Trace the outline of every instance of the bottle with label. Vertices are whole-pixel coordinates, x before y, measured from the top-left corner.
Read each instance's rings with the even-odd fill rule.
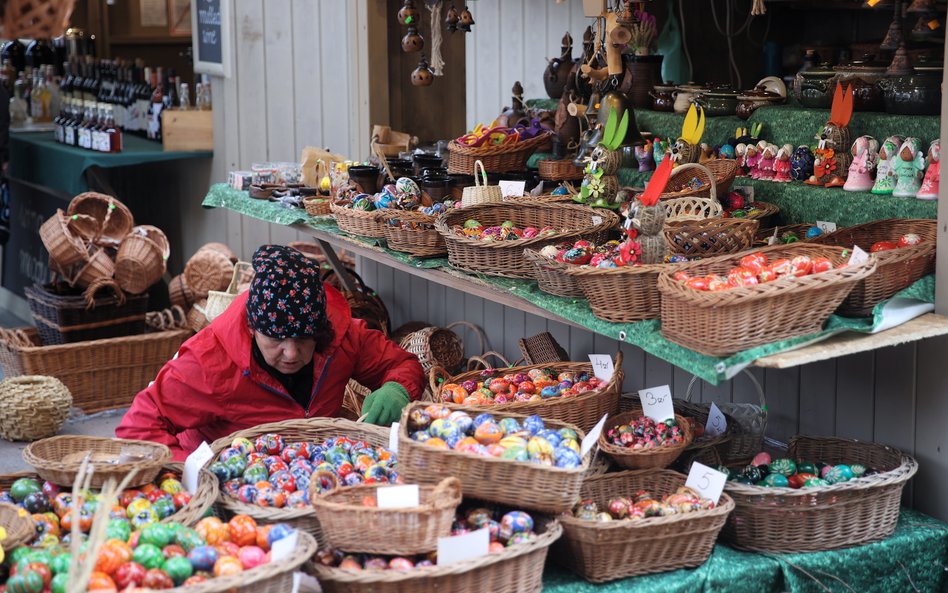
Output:
[[[61,108],[53,120],[54,128],[54,140],[59,143],[64,143],[64,125],[63,125],[66,115],[66,104],[65,101],[61,104]]]
[[[104,104],[94,103],[92,108],[95,115],[95,119],[94,124],[90,127],[91,143],[91,149],[98,152],[108,152],[104,149],[105,141],[103,107]]]
[[[82,102],[83,113],[81,122],[77,129],[77,145],[81,148],[88,149],[92,149],[92,139],[91,134],[94,123],[94,116],[91,108],[92,102],[87,100]]]
[[[21,72],[14,86],[14,94],[10,101],[10,106],[11,126],[17,127],[25,125],[28,115],[28,107],[24,96],[26,89],[25,73]]]
[[[77,128],[80,122],[76,99],[68,98],[66,117],[63,126],[64,143],[69,146],[77,146]]]
[[[118,153],[122,151],[123,145],[123,133],[121,128],[117,126],[114,120],[113,110],[110,105],[106,110],[106,120],[105,131],[109,145],[109,152]]]
[[[165,92],[162,80],[163,71],[161,67],[158,67],[158,71],[155,77],[155,84],[151,98],[148,134],[149,139],[157,140],[161,141],[161,120],[160,115],[165,105],[164,102]]]

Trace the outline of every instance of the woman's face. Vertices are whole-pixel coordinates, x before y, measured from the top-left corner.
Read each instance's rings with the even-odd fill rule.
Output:
[[[259,332],[254,331],[256,342],[266,362],[281,373],[290,374],[297,372],[313,360],[315,348],[315,338],[290,338],[282,339],[269,337]]]

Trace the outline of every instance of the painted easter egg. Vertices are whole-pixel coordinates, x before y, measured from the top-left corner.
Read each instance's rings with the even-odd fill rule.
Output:
[[[193,574],[194,570],[192,564],[187,558],[179,557],[175,557],[168,560],[164,566],[164,570],[176,585],[180,585]]]
[[[238,554],[238,558],[240,561],[243,568],[247,570],[257,567],[267,562],[266,552],[258,546],[251,545],[247,546],[241,547]]]
[[[523,511],[510,511],[503,516],[499,522],[499,531],[498,536],[500,540],[504,541],[508,540],[514,535],[520,533],[525,533],[533,531],[534,525],[534,520],[529,514]]]
[[[830,484],[846,482],[853,479],[854,475],[849,465],[841,464],[832,467],[824,474],[823,479],[827,481]]]
[[[923,242],[923,239],[918,235],[914,233],[907,233],[899,238],[897,245],[901,248],[918,245]]]
[[[161,549],[151,544],[144,544],[140,543],[134,550],[132,560],[140,564],[147,569],[159,568],[164,564],[165,559]]]
[[[769,473],[763,480],[761,484],[770,487],[790,487],[789,483],[788,478],[784,475],[780,473]]]
[[[786,458],[779,458],[772,461],[769,465],[769,469],[771,473],[779,474],[785,477],[792,475],[797,472],[797,465],[793,460]]]
[[[188,559],[196,571],[209,571],[213,570],[215,564],[218,559],[219,555],[218,551],[213,546],[205,545],[194,547],[188,555]]]
[[[141,564],[132,561],[124,563],[118,567],[112,576],[115,583],[119,590],[123,590],[129,587],[138,587],[142,585],[146,574],[146,570]]]

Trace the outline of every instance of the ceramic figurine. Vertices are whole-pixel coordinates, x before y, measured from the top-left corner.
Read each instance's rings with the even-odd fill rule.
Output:
[[[761,158],[758,162],[755,172],[752,172],[752,177],[756,179],[768,180],[772,180],[774,176],[774,165],[776,156],[778,151],[778,147],[772,144],[764,143],[764,147],[761,151]]]
[[[899,150],[905,139],[902,136],[894,135],[887,138],[882,144],[879,151],[877,162],[875,182],[871,190],[872,194],[885,195],[891,195],[895,186],[895,177],[892,166]]]
[[[920,188],[925,162],[924,155],[921,151],[921,140],[909,136],[902,145],[894,161],[892,169],[896,179],[896,183],[892,195],[896,197],[915,197]]]
[[[916,199],[927,200],[934,200],[938,199],[940,167],[940,140],[936,139],[930,145],[928,153],[928,168],[923,179],[921,187],[916,195]]]
[[[545,88],[548,95],[551,99],[560,99],[567,84],[571,67],[573,62],[572,53],[572,38],[569,32],[566,32],[562,38],[561,55],[556,58],[548,59],[548,65],[544,73],[543,79]]]
[[[514,127],[519,124],[530,125],[530,118],[526,112],[526,107],[523,98],[524,91],[520,81],[515,81],[511,90],[512,94],[511,99],[511,106],[504,109],[497,121],[498,126],[510,127]]]
[[[751,174],[755,171],[762,156],[758,144],[748,144],[746,147],[743,168],[745,176]]]
[[[634,146],[634,151],[638,164],[638,172],[647,172],[655,169],[655,162],[653,156],[653,147],[651,141],[647,141],[643,146]]]
[[[738,161],[738,165],[737,176],[743,176],[746,174],[745,170],[745,166],[747,145],[743,143],[737,143],[734,148],[734,158]]]
[[[777,151],[773,167],[774,174],[773,181],[778,182],[791,182],[791,164],[790,160],[793,150],[791,145],[786,144]]]
[[[645,191],[634,199],[628,206],[627,215],[632,221],[633,226],[637,232],[637,236],[629,238],[638,242],[641,250],[641,264],[657,264],[663,262],[668,249],[662,233],[666,217],[665,207],[660,203],[659,198],[664,191],[671,173],[672,167],[671,156],[666,156],[657,167],[655,172],[647,184]]]
[[[790,160],[790,175],[792,180],[799,181],[806,181],[813,173],[814,156],[808,146],[802,145],[797,148],[793,153]]]
[[[620,206],[615,199],[619,189],[617,174],[623,158],[619,149],[626,135],[631,114],[628,110],[620,118],[615,108],[610,110],[600,142],[593,151],[585,170],[586,174],[581,185],[580,193],[573,197],[575,201],[596,207],[615,208]]]
[[[849,168],[846,182],[842,188],[847,191],[869,191],[873,185],[872,172],[875,168],[878,157],[879,144],[877,140],[870,136],[861,136],[854,141],[850,152],[853,160]]]
[[[672,160],[677,165],[698,162],[701,151],[699,147],[700,140],[705,128],[705,118],[703,109],[692,104],[689,108],[684,120],[681,135],[671,147]]]
[[[851,160],[848,150],[852,143],[848,126],[853,111],[853,96],[851,86],[844,91],[841,84],[837,83],[829,119],[817,137],[819,142],[818,147],[815,151],[814,173],[805,183],[812,185],[820,185],[828,187],[843,187]]]

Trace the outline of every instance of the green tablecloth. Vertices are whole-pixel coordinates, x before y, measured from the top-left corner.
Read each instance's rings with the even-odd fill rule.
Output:
[[[818,553],[765,555],[738,551],[721,544],[716,545],[709,560],[700,567],[625,579],[599,585],[587,583],[566,570],[548,565],[544,578],[544,592],[549,593],[813,593],[888,593],[917,592],[934,593],[948,590],[948,581],[945,564],[948,557],[948,525],[915,511],[903,508],[895,534],[889,538],[873,544],[835,551]]]
[[[178,151],[163,151],[162,144],[129,134],[123,137],[123,151],[119,153],[102,153],[68,146],[55,142],[52,132],[12,132],[10,136],[10,163],[8,173],[9,177],[52,188],[71,196],[89,190],[84,175],[87,169],[94,166],[105,168],[123,167],[147,163],[192,158],[208,158],[214,155],[211,151],[182,152]]]

